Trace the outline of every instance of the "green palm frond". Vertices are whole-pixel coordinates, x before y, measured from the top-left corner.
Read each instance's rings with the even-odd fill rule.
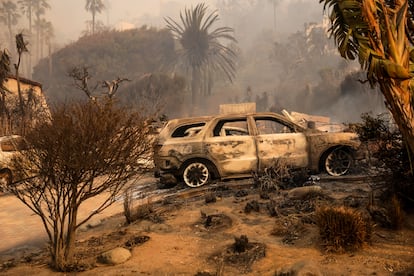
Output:
[[[406,21],[407,1],[397,8],[386,1],[382,0],[320,0],[319,2],[324,4],[324,10],[330,9],[330,17],[331,25],[329,30],[334,39],[342,58],[353,59],[357,57],[362,68],[366,70],[368,79],[373,86],[379,79],[387,78],[404,79],[410,78],[409,71],[402,62],[409,53],[405,50],[406,36],[405,31]]]
[[[329,30],[330,34],[334,37],[336,45],[338,45],[338,50],[342,57],[353,60],[358,54],[358,49],[359,47],[357,41],[355,41],[354,32],[354,27],[355,23],[359,24],[360,22],[355,22],[355,19],[361,18],[357,11],[361,9],[360,8],[359,1],[323,0],[320,0],[320,3],[325,2],[324,6],[324,10],[331,9],[330,18],[332,24]]]

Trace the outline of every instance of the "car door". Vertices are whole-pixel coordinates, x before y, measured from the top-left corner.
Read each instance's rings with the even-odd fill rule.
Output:
[[[292,125],[278,118],[270,116],[254,117],[257,135],[256,136],[256,141],[258,161],[258,166],[259,170],[263,170],[266,168],[274,166],[277,160],[282,160],[286,164],[296,167],[306,167],[308,163],[307,142],[306,136],[302,133],[295,130]]]
[[[252,171],[256,171],[257,165],[257,159],[255,142],[255,138],[250,133],[246,117],[238,117],[240,118],[220,119],[214,124],[211,130],[211,133],[205,137],[205,151],[212,161],[213,160],[222,177],[250,175]]]

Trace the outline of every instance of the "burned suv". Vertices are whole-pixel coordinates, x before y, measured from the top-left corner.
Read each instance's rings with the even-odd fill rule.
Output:
[[[339,132],[326,132],[304,128],[294,123],[285,116],[275,113],[265,112],[267,113],[256,113],[175,119],[169,121],[157,137],[154,147],[154,162],[162,181],[166,179],[171,182],[182,180],[190,187],[199,187],[216,178],[221,179],[251,177],[253,172],[260,172],[274,164],[275,160],[283,159],[286,164],[294,168],[308,168],[313,171],[320,172],[324,171],[333,176],[340,176],[349,172],[353,164],[360,142],[355,133]]]

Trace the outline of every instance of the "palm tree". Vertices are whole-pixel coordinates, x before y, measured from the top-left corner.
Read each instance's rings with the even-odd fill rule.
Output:
[[[29,25],[29,34],[33,33],[32,32],[32,24],[33,6],[33,0],[19,0],[18,3],[19,4],[23,14],[27,16],[28,21]]]
[[[44,54],[43,50],[45,45],[50,47],[50,40],[54,35],[54,31],[53,26],[51,22],[46,20],[42,17],[39,21],[35,20],[34,24],[39,31],[39,41],[40,39],[39,46],[40,58],[43,58]]]
[[[13,34],[12,27],[18,23],[18,18],[19,20],[20,15],[17,11],[17,5],[11,1],[4,1],[1,3],[0,10],[0,22],[3,22],[7,26],[9,34],[10,44],[10,49],[13,48]]]
[[[330,31],[334,38],[342,57],[351,60],[358,58],[361,68],[367,72],[367,78],[372,86],[379,85],[381,91],[384,96],[386,103],[410,150],[414,154],[414,92],[414,84],[411,80],[414,72],[410,70],[414,60],[414,53],[410,48],[410,38],[414,31],[408,9],[407,1],[403,0],[390,1],[386,0],[350,0],[346,1],[340,0],[320,0],[320,3],[324,3],[324,10],[329,10],[331,23]]]
[[[269,3],[272,4],[273,8],[273,14],[274,32],[276,32],[276,18],[277,10],[277,6],[281,0],[268,0]]]
[[[175,39],[179,41],[181,48],[178,52],[179,56],[185,67],[191,71],[191,88],[193,109],[198,103],[198,99],[201,89],[201,75],[212,71],[224,73],[231,82],[235,75],[235,62],[236,54],[233,49],[220,43],[224,40],[236,43],[236,39],[232,36],[233,29],[228,27],[221,27],[211,30],[213,24],[217,22],[219,18],[216,12],[207,13],[207,6],[204,4],[198,4],[195,8],[185,9],[184,14],[180,13],[181,25],[169,17],[165,19],[168,28],[172,33]]]
[[[35,22],[40,22],[41,20],[41,15],[45,15],[46,9],[50,9],[50,5],[49,5],[47,0],[27,0],[26,7],[31,5],[30,11],[34,13],[36,17]],[[40,59],[41,39],[41,27],[38,23],[36,26],[35,24],[36,32],[36,60]],[[32,22],[28,23],[32,25]],[[30,16],[30,21],[31,19],[31,14]]]
[[[103,0],[86,0],[86,2],[85,9],[92,14],[92,34],[96,33],[95,32],[95,19],[96,13],[101,13],[105,7],[102,1]]]

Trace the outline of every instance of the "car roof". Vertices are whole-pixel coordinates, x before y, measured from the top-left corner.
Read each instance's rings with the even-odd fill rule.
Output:
[[[212,119],[214,117],[212,116],[200,116],[196,117],[191,117],[177,118],[169,120],[167,124],[170,126],[174,126],[184,124],[195,123],[202,122],[206,122]]]
[[[282,120],[286,120],[290,122],[292,121],[287,117],[282,114],[277,113],[273,112],[247,112],[245,113],[230,113],[213,115],[199,116],[191,117],[175,118],[168,121],[171,124],[191,123],[193,122],[208,121],[214,118],[214,119],[229,118],[235,118],[249,116],[271,116],[279,118]]]
[[[169,129],[169,133],[170,132],[180,126],[194,123],[195,124],[200,123],[219,120],[224,119],[234,119],[246,117],[250,116],[259,117],[273,117],[289,123],[294,127],[299,130],[304,130],[305,128],[299,125],[292,121],[287,117],[282,114],[271,112],[247,112],[245,113],[238,113],[220,114],[208,116],[202,116],[190,117],[178,118],[169,120],[164,129]]]
[[[240,113],[220,114],[213,117],[215,119],[230,119],[234,118],[234,119],[238,118],[251,116],[258,117],[273,117],[287,122],[296,128],[304,130],[305,128],[299,125],[292,121],[287,117],[285,115],[273,112],[250,112],[246,113]]]

